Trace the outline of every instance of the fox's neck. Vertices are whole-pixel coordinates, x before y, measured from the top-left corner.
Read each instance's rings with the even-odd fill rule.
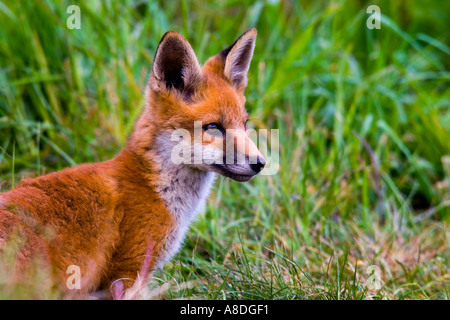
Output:
[[[216,175],[212,172],[201,171],[184,164],[175,164],[171,158],[171,154],[174,142],[170,141],[170,136],[166,134],[153,134],[151,144],[145,147],[136,134],[133,134],[129,144],[124,151],[135,155],[137,164],[134,169],[142,172],[139,176],[145,176],[144,181],[157,195],[165,204],[173,218],[175,223],[174,229],[168,237],[166,247],[167,252],[165,260],[170,260],[173,255],[179,250],[185,234],[198,212],[202,210],[208,196]],[[145,168],[143,172],[139,165]]]
[[[199,170],[188,166],[184,164],[174,164],[171,158],[172,143],[169,141],[167,136],[163,135],[155,139],[155,151],[154,159],[160,169],[159,179],[155,183],[156,190],[167,206],[170,211],[176,218],[188,223],[193,219],[195,215],[203,206],[208,196],[213,182],[215,178],[215,173]]]
[[[134,170],[140,172],[144,179],[146,184],[152,187],[152,188],[164,202],[171,213],[177,218],[191,220],[194,216],[201,208],[208,196],[216,175],[212,172],[202,171],[184,164],[175,164],[171,158],[171,153],[174,143],[170,139],[170,135],[165,134],[153,135],[152,144],[145,148],[136,147],[142,145],[137,141],[131,140],[128,146],[122,153],[127,154],[132,154],[135,159],[136,166]]]

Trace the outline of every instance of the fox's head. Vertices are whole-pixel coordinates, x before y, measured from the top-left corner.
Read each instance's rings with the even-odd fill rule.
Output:
[[[215,172],[238,181],[248,181],[262,170],[266,164],[264,158],[249,136],[247,130],[248,113],[246,112],[244,91],[247,85],[247,75],[255,44],[257,33],[256,29],[251,29],[240,36],[235,43],[212,57],[201,67],[192,48],[186,39],[178,33],[170,31],[165,34],[158,45],[146,93],[146,107],[138,122],[134,136],[138,135],[141,139],[135,139],[143,151],[157,147],[159,153],[166,153],[165,159],[175,165],[185,165],[195,169]],[[170,159],[166,156],[170,154]]]

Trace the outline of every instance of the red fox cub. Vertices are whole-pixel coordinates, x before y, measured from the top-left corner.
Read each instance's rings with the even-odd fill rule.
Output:
[[[159,43],[145,93],[146,104],[136,123],[127,145],[114,159],[101,163],[80,165],[33,179],[24,180],[19,186],[0,195],[0,259],[13,235],[21,234],[23,241],[15,257],[15,264],[10,272],[18,276],[37,258],[48,266],[57,287],[67,292],[74,292],[67,287],[68,267],[73,266],[79,267],[81,282],[77,292],[83,294],[109,288],[117,280],[121,280],[123,290],[130,289],[137,278],[147,278],[151,272],[171,259],[179,250],[190,224],[205,202],[217,173],[238,181],[248,181],[263,169],[266,161],[246,132],[247,113],[244,106],[245,102],[244,91],[247,85],[247,76],[257,34],[256,28],[241,35],[235,43],[211,58],[201,67],[192,48],[185,38],[176,32],[167,32]],[[190,150],[183,147],[182,161],[176,158],[181,154],[174,151],[180,143],[180,136],[174,140],[174,132],[188,133]],[[231,144],[232,155],[224,151]],[[213,158],[204,156],[213,153]]]

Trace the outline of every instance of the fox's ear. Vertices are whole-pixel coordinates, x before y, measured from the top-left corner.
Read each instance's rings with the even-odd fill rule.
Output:
[[[257,30],[254,28],[247,31],[238,38],[234,44],[220,52],[219,54],[224,60],[224,75],[226,79],[230,81],[237,90],[244,90],[247,85],[247,76],[251,60],[253,55],[257,33]]]
[[[186,39],[178,33],[173,31],[168,31],[162,38],[159,44],[156,52],[152,70],[151,86],[153,90],[168,90],[175,89],[181,92],[185,98],[189,98],[201,81],[202,77],[202,71],[195,54],[192,48]]]

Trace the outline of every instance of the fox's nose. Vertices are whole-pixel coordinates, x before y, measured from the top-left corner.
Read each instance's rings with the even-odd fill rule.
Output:
[[[258,173],[263,169],[266,163],[264,158],[258,157],[256,163],[250,164],[251,169],[255,172]]]

